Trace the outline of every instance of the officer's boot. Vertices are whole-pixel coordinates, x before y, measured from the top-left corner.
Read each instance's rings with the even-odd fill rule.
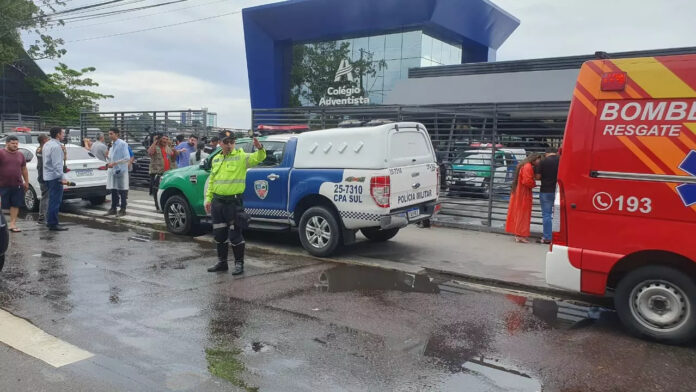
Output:
[[[243,242],[233,247],[233,252],[235,259],[235,268],[231,275],[240,275],[244,273],[244,261],[245,243]]]
[[[228,256],[229,246],[227,242],[223,242],[221,243],[217,243],[217,251],[219,262],[215,265],[207,269],[208,272],[224,272],[228,271],[228,265],[227,260]]]

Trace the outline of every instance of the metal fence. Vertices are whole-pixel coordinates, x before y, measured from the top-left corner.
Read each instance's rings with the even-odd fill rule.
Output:
[[[181,134],[187,135],[194,134],[200,138],[212,136],[216,131],[206,125],[207,111],[203,110],[167,110],[163,111],[131,111],[109,112],[87,112],[81,113],[79,125],[82,137],[94,138],[97,132],[106,133],[111,126],[121,129],[121,138],[130,143],[141,143],[155,132],[161,132],[167,134],[171,137]]]
[[[507,212],[511,184],[517,164],[531,153],[541,153],[550,147],[560,147],[570,102],[537,102],[536,103],[409,106],[310,107],[286,109],[258,109],[253,111],[251,126],[307,124],[311,130],[333,128],[345,120],[367,121],[377,119],[420,122],[427,127],[436,150],[442,173],[441,201],[444,207],[436,220],[442,224],[496,231],[503,231]],[[535,194],[532,222],[532,232],[541,232],[541,215],[538,199]]]
[[[79,128],[79,120],[77,117],[72,121],[58,120],[45,117],[23,115],[18,113],[0,113],[0,134],[14,132],[19,128],[28,128],[32,131],[48,133],[51,127],[59,127],[67,129],[74,128]]]

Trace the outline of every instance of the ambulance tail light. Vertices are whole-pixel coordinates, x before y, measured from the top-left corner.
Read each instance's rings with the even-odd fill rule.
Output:
[[[568,246],[567,231],[567,221],[566,204],[564,188],[562,183],[559,179],[557,183],[556,199],[554,204],[553,219],[553,223],[552,246],[555,245]]]
[[[379,176],[377,177],[372,177],[370,181],[370,193],[373,199],[378,206],[384,208],[390,208],[390,176]]]
[[[436,197],[439,197],[441,184],[440,168],[438,167],[436,170],[437,182],[436,193]]]
[[[601,84],[601,91],[622,91],[625,89],[627,80],[627,72],[607,72],[602,75]]]

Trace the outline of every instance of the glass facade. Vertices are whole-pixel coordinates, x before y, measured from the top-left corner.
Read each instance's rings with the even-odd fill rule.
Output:
[[[290,102],[292,106],[312,106],[366,104],[365,100],[358,100],[358,96],[369,99],[369,104],[382,104],[386,95],[390,92],[398,80],[408,78],[408,68],[457,64],[461,64],[462,52],[461,45],[445,42],[421,31],[407,31],[403,32],[316,43],[298,44],[293,47],[293,64],[291,75]],[[345,91],[350,90],[350,94],[342,94],[335,92],[342,87],[346,87]]]

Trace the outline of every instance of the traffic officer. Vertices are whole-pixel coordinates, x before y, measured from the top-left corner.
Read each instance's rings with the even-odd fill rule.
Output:
[[[212,159],[210,177],[205,199],[205,206],[206,212],[212,215],[214,237],[217,245],[218,263],[208,269],[208,272],[223,272],[228,270],[227,260],[229,249],[228,238],[232,247],[235,260],[235,268],[232,275],[239,275],[243,273],[245,243],[241,232],[248,224],[248,216],[243,211],[242,196],[245,190],[246,174],[248,168],[258,165],[266,158],[266,152],[263,146],[257,139],[253,138],[254,147],[257,151],[250,154],[245,153],[242,149],[235,149],[235,138],[230,132],[221,134],[222,144],[222,151]]]

